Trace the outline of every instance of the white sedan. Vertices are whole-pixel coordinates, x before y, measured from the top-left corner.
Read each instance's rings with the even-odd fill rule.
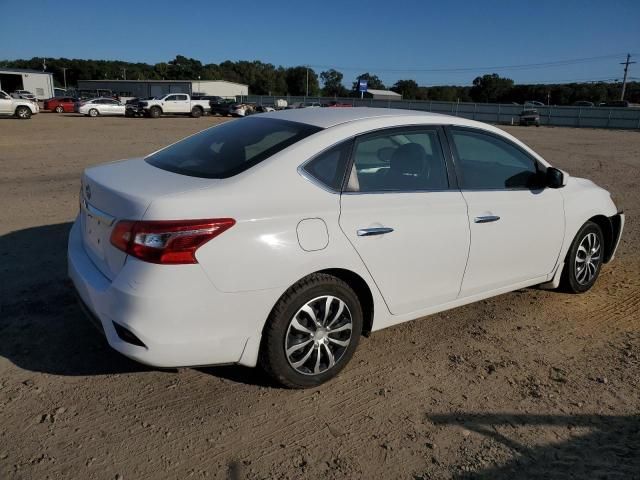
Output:
[[[125,115],[126,108],[123,104],[112,98],[94,98],[94,99],[78,102],[75,107],[75,111],[84,115],[92,117],[112,115],[123,116]]]
[[[333,377],[347,364],[363,334],[534,284],[579,293],[591,289],[603,265],[613,258],[625,222],[608,193],[587,179],[573,177],[554,167],[520,141],[496,127],[462,118],[403,110],[355,108],[349,109],[296,109],[260,115],[225,123],[187,138],[145,157],[88,168],[82,177],[81,210],[69,234],[68,272],[88,313],[115,350],[142,363],[162,367],[222,364],[261,365],[277,383],[296,388],[315,386]]]

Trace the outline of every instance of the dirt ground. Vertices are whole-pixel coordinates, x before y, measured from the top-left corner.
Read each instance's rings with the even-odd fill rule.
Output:
[[[113,352],[80,312],[66,278],[66,238],[77,209],[80,173],[86,166],[147,153],[219,121],[214,118],[164,118],[160,119],[90,118],[43,113],[28,121],[0,119],[0,479],[125,479],[194,478],[271,479],[323,478],[488,479],[640,478],[640,203],[640,132],[558,128],[506,128],[553,163],[575,175],[589,177],[612,192],[627,212],[627,224],[615,262],[605,266],[593,291],[580,296],[532,289],[522,290],[375,333],[362,341],[352,362],[335,381],[314,390],[294,391],[273,388],[253,369],[226,367],[162,371],[145,368]]]

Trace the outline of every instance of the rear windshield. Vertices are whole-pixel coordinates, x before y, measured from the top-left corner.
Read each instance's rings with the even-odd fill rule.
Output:
[[[227,178],[246,170],[291,145],[322,129],[317,127],[300,123],[266,118],[245,118],[228,122],[194,135],[149,156],[146,161],[150,164],[161,169],[185,175],[206,178]]]

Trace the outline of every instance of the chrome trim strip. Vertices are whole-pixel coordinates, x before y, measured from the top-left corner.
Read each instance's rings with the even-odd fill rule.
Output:
[[[87,200],[83,198],[81,202],[81,206],[89,216],[110,227],[114,222],[116,218],[104,212],[89,204]]]

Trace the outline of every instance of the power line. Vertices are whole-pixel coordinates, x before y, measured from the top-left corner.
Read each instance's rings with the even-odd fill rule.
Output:
[[[405,68],[383,67],[356,67],[346,66],[324,65],[315,64],[310,66],[317,68],[332,68],[340,70],[377,71],[381,72],[410,73],[416,73],[420,72],[427,73],[448,73],[463,72],[483,70],[520,70],[542,68],[547,68],[599,61],[609,59],[617,58],[624,54],[611,54],[609,55],[561,60],[549,62],[545,62],[513,65],[462,67],[440,68],[429,68],[415,67]]]

